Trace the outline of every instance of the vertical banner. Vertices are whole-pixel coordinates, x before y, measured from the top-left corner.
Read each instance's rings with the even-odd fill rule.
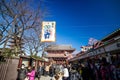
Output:
[[[43,21],[42,24],[42,29],[41,38],[41,42],[55,42],[56,38],[55,34],[56,30],[56,25],[55,21]]]

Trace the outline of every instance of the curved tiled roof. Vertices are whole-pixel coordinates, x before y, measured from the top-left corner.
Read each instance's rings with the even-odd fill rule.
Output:
[[[101,41],[105,41],[111,39],[112,37],[116,37],[116,36],[120,35],[120,28],[118,28],[118,29],[114,31],[102,39]]]
[[[47,57],[68,57],[64,54],[57,54],[53,53],[55,54],[51,53],[53,54],[47,54]]]
[[[59,54],[54,53],[50,54],[46,54],[48,55],[46,56],[50,58],[51,57],[56,57],[57,58],[62,57],[63,58],[72,57],[72,54],[66,54],[68,55],[63,54]]]
[[[45,51],[52,50],[73,50],[74,52],[75,48],[73,48],[69,45],[52,45],[48,46],[46,49],[45,47]]]

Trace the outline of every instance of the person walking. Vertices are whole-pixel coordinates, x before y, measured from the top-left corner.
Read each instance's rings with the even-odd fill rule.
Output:
[[[95,63],[94,60],[89,59],[88,63],[89,75],[90,80],[98,80],[98,71],[96,65],[95,67]]]
[[[63,76],[63,80],[68,80],[69,74],[68,69],[66,65],[64,65],[63,73],[64,75]]]
[[[53,78],[52,80],[62,80],[62,73],[61,72],[57,72]]]
[[[50,66],[49,74],[51,78],[51,80],[52,80],[52,79],[55,74],[55,69],[53,65]]]
[[[46,65],[45,68],[45,72],[47,77],[49,75],[49,71],[50,65]]]
[[[80,72],[83,80],[89,80],[89,70],[87,66],[88,65],[82,64],[81,65],[81,71]]]
[[[106,58],[102,58],[102,60],[100,68],[101,80],[111,80],[110,76],[109,65],[109,64],[106,60]]]
[[[32,68],[31,72],[28,72],[27,75],[29,78],[29,80],[35,80],[35,67],[32,67]]]
[[[82,80],[81,76],[77,71],[75,68],[76,67],[72,67],[70,74],[71,72],[71,74],[69,78],[69,80]]]
[[[26,78],[27,70],[25,69],[25,65],[23,63],[20,69],[19,67],[18,70],[17,80],[24,80]]]
[[[43,73],[43,68],[42,64],[39,64],[37,71],[37,74],[38,80],[40,80],[41,76]]]

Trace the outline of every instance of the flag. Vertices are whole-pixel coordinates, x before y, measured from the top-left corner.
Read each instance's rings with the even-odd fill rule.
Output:
[[[55,42],[56,38],[55,36],[56,28],[55,30],[56,26],[56,22],[54,21],[43,21],[42,24],[42,29],[41,38],[41,42]]]

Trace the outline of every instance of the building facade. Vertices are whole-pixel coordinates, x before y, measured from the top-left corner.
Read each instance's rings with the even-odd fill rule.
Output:
[[[45,50],[47,53],[47,57],[49,60],[51,62],[55,64],[62,64],[66,63],[68,59],[72,58],[72,54],[75,50],[75,49],[71,47],[73,46],[68,45],[50,45],[49,47],[45,48]]]
[[[79,55],[80,56],[77,56],[70,60],[71,61],[83,60],[91,58],[100,58],[104,57],[108,60],[107,61],[111,63],[112,61],[113,63],[113,59],[111,58],[119,58],[120,60],[120,29],[119,29],[115,31],[110,34],[104,38],[100,41],[93,45],[93,48],[90,50],[89,50],[86,52],[82,54],[81,52]]]

